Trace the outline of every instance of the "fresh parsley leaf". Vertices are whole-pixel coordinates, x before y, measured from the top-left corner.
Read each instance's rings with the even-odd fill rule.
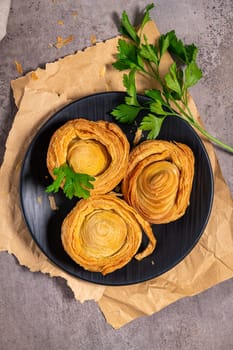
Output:
[[[165,118],[165,116],[163,117],[158,117],[154,115],[149,113],[148,115],[143,118],[140,124],[140,127],[138,127],[142,130],[149,131],[149,132],[147,136],[148,139],[154,139],[158,136],[163,122]]]
[[[148,5],[147,4],[145,11],[142,21],[141,25],[141,29],[144,28],[145,24],[151,20],[150,15],[150,13],[149,13],[152,8],[154,8],[154,4],[152,3]]]
[[[169,35],[161,35],[159,39],[159,43],[158,43],[159,45],[160,59],[168,49],[170,44],[170,40]]]
[[[127,14],[126,11],[123,11],[121,21],[120,33],[125,36],[132,40],[137,44],[139,44],[140,40],[139,36],[137,34],[135,29],[131,23],[130,22]]]
[[[128,61],[119,59],[120,60],[118,60],[112,64],[114,68],[115,68],[120,71],[121,71],[125,70],[130,69],[130,63]]]
[[[128,75],[126,74],[123,75],[123,83],[126,89],[127,95],[126,97],[125,95],[125,104],[121,104],[116,107],[111,113],[116,119],[117,120],[123,123],[131,123],[135,120],[139,113],[142,108],[138,102],[137,97],[136,87],[135,80],[135,70],[131,70]]]
[[[144,67],[141,67],[142,61],[139,59],[138,54],[137,48],[134,44],[130,43],[123,39],[119,39],[118,42],[118,48],[117,61],[113,63],[113,65],[116,69],[120,70],[131,69],[135,69],[140,70]]]
[[[93,185],[89,182],[95,180],[95,178],[90,176],[86,174],[78,173],[74,173],[72,169],[70,167],[66,173],[66,177],[64,187],[64,192],[69,199],[72,199],[74,195],[75,196],[81,198],[87,198],[90,196],[89,189],[93,189]]]
[[[56,177],[52,184],[47,187],[45,191],[48,193],[53,192],[57,193],[61,185],[63,185],[63,191],[66,196],[71,199],[75,196],[81,198],[88,198],[90,195],[89,190],[95,187],[93,185],[91,182],[95,181],[95,178],[89,175],[80,173],[75,173],[69,165],[65,163],[61,167],[55,168],[53,172]]]
[[[158,99],[157,101],[151,102],[150,105],[150,110],[151,112],[156,114],[159,115],[167,115],[167,113],[163,108],[161,103]]]
[[[198,51],[197,47],[193,44],[189,45],[185,45],[182,40],[178,39],[174,30],[172,30],[163,36],[168,37],[169,43],[168,51],[172,54],[182,62],[187,65],[193,61],[195,61],[197,56]]]
[[[166,83],[166,86],[173,91],[177,93],[180,98],[181,98],[182,94],[182,89],[180,85],[180,83],[177,76],[177,67],[175,62],[170,66],[169,73],[166,74],[164,78]]]
[[[140,41],[140,39],[134,27],[130,22],[127,14],[126,11],[123,11],[121,21],[120,33],[125,36],[132,40],[138,45],[139,45]],[[146,23],[150,21],[150,11],[154,6],[154,4],[153,3],[146,6],[143,18],[141,24],[141,28],[142,30]]]
[[[149,97],[155,101],[157,101],[157,100],[161,102],[162,104],[164,101],[160,90],[152,89],[148,90],[145,90],[145,94],[148,98]]]
[[[123,39],[119,39],[118,42],[118,58],[122,60],[127,59],[133,59],[133,61],[137,61],[135,60],[136,56],[136,46],[133,44]]]
[[[129,124],[133,123],[136,118],[141,110],[143,108],[140,106],[133,106],[125,104],[121,104],[116,107],[116,108],[112,110],[111,115],[112,115],[120,122],[125,123],[129,123]]]
[[[164,37],[167,37],[169,41],[169,52],[174,55],[178,58],[184,63],[187,61],[186,54],[185,46],[181,40],[177,38],[176,34],[174,30],[172,30],[164,35]]]
[[[185,87],[187,88],[191,87],[197,83],[201,78],[202,77],[202,73],[198,66],[197,66],[196,62],[193,61],[186,67],[185,72]]]
[[[138,100],[137,99],[137,95],[135,81],[135,70],[131,70],[128,75],[126,74],[123,75],[123,83],[126,89],[128,96],[125,97],[125,100],[126,104],[134,106],[139,106]]]
[[[47,187],[46,190],[47,193],[54,192],[55,194],[59,190],[64,178],[65,174],[64,167],[59,167],[61,168],[55,168],[53,171],[53,172],[56,177],[52,184]]]
[[[159,60],[158,57],[158,51],[155,45],[149,44],[146,41],[146,44],[142,44],[139,52],[141,57],[156,64],[157,65]]]
[[[192,62],[192,61],[196,61],[198,50],[198,48],[193,44],[189,45],[187,45],[185,46],[186,54],[186,64],[188,64]]]
[[[140,71],[145,71],[144,68],[144,61],[139,52],[138,51],[137,56],[138,67],[137,70]]]

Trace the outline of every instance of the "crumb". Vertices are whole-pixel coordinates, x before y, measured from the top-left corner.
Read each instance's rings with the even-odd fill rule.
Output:
[[[64,25],[64,21],[62,20],[58,20],[57,23],[59,25]]]
[[[134,141],[133,139],[133,144],[134,146],[138,144],[142,136],[142,130],[141,129],[137,129],[136,133],[135,134]]]
[[[74,40],[74,36],[72,35],[67,36],[69,37],[63,38],[61,36],[57,36],[57,42],[53,45],[58,49],[59,49],[66,45]]]
[[[151,262],[152,265],[155,265],[155,263],[153,259]]]
[[[59,209],[56,204],[54,196],[50,195],[48,197],[51,209],[54,210],[58,210]]]
[[[91,44],[94,45],[95,45],[97,40],[96,35],[92,34],[90,38]]]
[[[122,193],[118,193],[114,191],[110,191],[112,192],[109,192],[109,194],[114,195],[117,197],[123,197],[123,194]]]
[[[32,80],[36,80],[39,79],[38,74],[37,76],[36,72],[31,72],[31,76]]]
[[[71,14],[74,19],[76,19],[77,15],[78,17],[78,12],[77,11],[73,11]]]
[[[42,196],[37,196],[37,200],[38,204],[42,204]]]
[[[22,65],[16,60],[15,61],[16,68],[18,73],[21,74],[23,73]]]

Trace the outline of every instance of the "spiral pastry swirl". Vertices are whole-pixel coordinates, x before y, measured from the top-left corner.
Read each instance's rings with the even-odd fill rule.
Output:
[[[125,199],[131,206],[135,208],[144,219],[151,223],[158,224],[171,222],[183,216],[189,203],[194,173],[194,156],[192,151],[187,145],[176,142],[171,142],[160,140],[149,140],[143,142],[132,150],[130,154],[128,168],[122,184],[122,191]]]
[[[50,175],[54,178],[53,170],[67,162],[73,170],[78,173],[84,173],[89,175],[95,177],[94,188],[90,192],[91,195],[96,194],[102,194],[111,191],[122,179],[125,173],[127,167],[129,154],[129,144],[125,135],[116,124],[105,121],[91,121],[81,118],[66,122],[65,124],[55,131],[51,138],[47,154],[47,165]]]
[[[152,253],[156,244],[156,240],[152,231],[150,224],[143,219],[137,212],[124,201],[111,194],[96,195],[89,198],[80,200],[64,220],[62,224],[61,234],[63,247],[69,256],[77,263],[87,270],[96,272],[100,272],[104,275],[119,269],[124,266],[134,257],[138,260],[140,260]],[[142,241],[142,231],[146,234],[149,240],[148,244],[142,252],[137,253]]]

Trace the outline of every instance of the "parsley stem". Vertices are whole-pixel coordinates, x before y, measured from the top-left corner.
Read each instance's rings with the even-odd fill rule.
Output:
[[[177,102],[171,95],[170,98],[174,104],[179,110],[180,111],[183,118],[184,119],[189,122],[190,120],[190,122],[193,121],[193,118],[191,114],[191,118],[185,111]]]
[[[230,152],[231,153],[233,153],[233,147],[230,146],[224,143],[218,139],[213,136],[209,133],[196,122],[195,121],[191,121],[193,122],[189,122],[198,130],[207,138],[211,141],[213,142],[224,149]]]
[[[157,81],[157,78],[155,78],[155,75],[151,73],[150,72],[145,70],[144,70],[139,71],[143,74],[147,75],[148,76],[153,79],[156,79]]]
[[[177,113],[168,105],[166,105],[164,104],[163,106],[168,108],[169,110],[169,112],[166,112],[166,116],[176,116],[180,118],[181,118],[181,115]],[[139,109],[143,110],[147,110],[153,113],[154,114],[151,110],[151,109],[152,108],[143,106]]]
[[[151,63],[152,62],[147,62],[152,72],[148,71],[149,70],[142,69],[139,71],[140,73],[148,76],[159,83],[162,88],[164,89],[164,85],[162,80],[159,74],[158,69],[156,71],[155,69]]]
[[[153,72],[155,77],[153,78],[157,80],[162,88],[164,88],[164,85],[159,73],[158,67],[156,64],[156,70],[151,63],[151,61],[149,64]]]
[[[191,119],[194,120],[193,116],[188,105],[188,104],[189,103],[185,104],[185,106],[188,112]]]
[[[188,104],[188,93],[187,88],[184,88],[183,94],[183,98],[181,98],[181,101],[187,110],[189,116],[193,121],[194,119],[194,118]]]
[[[199,131],[208,139],[214,143],[218,145],[231,153],[233,153],[233,147],[230,146],[224,143],[210,134],[195,121],[187,104],[186,107],[188,110],[190,114],[190,115],[187,114],[181,106],[177,103],[175,99],[172,98],[172,99],[174,103],[181,113],[181,115],[177,115],[180,117],[184,119],[197,129]]]

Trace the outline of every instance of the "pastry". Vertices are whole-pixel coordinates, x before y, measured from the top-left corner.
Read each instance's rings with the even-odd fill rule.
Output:
[[[192,151],[187,145],[180,143],[161,140],[149,140],[143,142],[134,148],[130,154],[127,171],[122,184],[122,191],[125,199],[131,206],[135,208],[142,217],[149,222],[155,224],[168,223],[177,219],[184,215],[189,202],[194,173],[194,156]]]
[[[104,195],[95,195],[88,198],[80,200],[64,220],[62,224],[61,234],[63,247],[69,256],[77,263],[87,270],[96,272],[100,272],[105,275],[118,269],[124,266],[134,257],[138,260],[140,260],[152,253],[156,244],[156,240],[152,231],[150,224],[143,219],[138,213],[123,200],[118,198],[113,194],[106,194]],[[149,240],[147,246],[138,254],[138,250],[141,245],[143,232],[144,232]]]
[[[68,121],[64,125],[57,129],[51,138],[47,154],[47,166],[50,174],[54,180],[53,170],[66,163],[77,173],[83,173],[95,177],[94,188],[90,192],[91,195],[96,194],[102,194],[111,191],[123,178],[128,164],[129,148],[129,143],[125,135],[116,124],[105,121],[91,121],[81,118]]]

